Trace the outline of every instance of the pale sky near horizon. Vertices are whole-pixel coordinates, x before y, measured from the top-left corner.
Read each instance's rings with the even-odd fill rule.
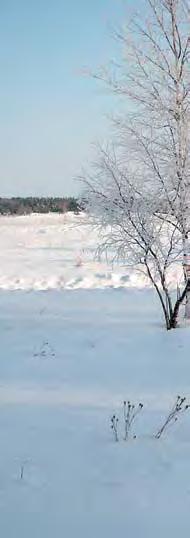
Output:
[[[93,69],[115,57],[117,46],[113,38],[111,29],[122,23],[127,3],[136,6],[140,0],[0,0],[0,70],[1,74],[0,95],[0,196],[54,195],[53,196],[76,194],[79,188],[74,179],[80,172],[83,165],[91,159],[93,142],[107,137],[109,132],[109,123],[105,116],[115,105],[112,97],[106,94],[105,89],[93,80],[81,74],[86,67]]]

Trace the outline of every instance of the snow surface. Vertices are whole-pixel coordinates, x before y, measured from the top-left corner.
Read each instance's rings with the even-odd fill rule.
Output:
[[[0,289],[33,289],[37,290],[54,289],[102,288],[109,287],[129,287],[133,286],[144,287],[150,285],[145,276],[136,272],[129,267],[125,267],[119,263],[113,267],[109,266],[104,262],[95,261],[95,251],[97,247],[97,232],[92,232],[85,215],[75,215],[71,212],[64,215],[53,214],[12,217],[0,217],[0,250],[1,254],[0,275]],[[180,282],[181,274],[180,268],[176,266],[171,277],[176,290],[176,281]]]
[[[178,393],[190,399],[189,328],[183,328],[170,332],[164,330],[153,291],[149,289],[126,288],[28,291],[32,287],[55,287],[62,273],[65,282],[71,277],[70,272],[73,267],[73,280],[83,270],[81,266],[74,267],[74,261],[86,247],[85,243],[78,239],[79,230],[73,228],[61,235],[62,217],[31,217],[2,219],[1,248],[1,287],[4,278],[4,287],[15,288],[17,278],[25,290],[0,290],[0,340],[1,344],[0,379],[0,534],[3,538],[114,538],[119,535],[134,538],[175,538],[188,535],[190,498],[190,415],[188,411],[159,441],[153,437]],[[122,427],[122,403],[124,399],[144,403],[144,408],[133,429],[138,438],[124,442]],[[95,278],[92,267],[94,262],[90,261],[84,268],[83,285],[86,277],[93,287],[108,281]],[[115,411],[120,419],[120,442],[115,444],[110,427],[110,418]],[[112,273],[109,282],[113,284],[113,275],[121,276],[118,268],[118,273]]]

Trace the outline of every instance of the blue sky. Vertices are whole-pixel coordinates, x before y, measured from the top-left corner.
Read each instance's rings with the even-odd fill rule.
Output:
[[[112,97],[107,95],[103,87],[81,73],[86,66],[93,69],[107,62],[117,54],[117,46],[113,39],[111,28],[122,22],[126,8],[126,0],[0,0],[0,71],[1,75],[0,96],[0,196],[23,195],[69,195],[77,192],[78,186],[73,179],[92,156],[92,142],[108,137],[109,125],[105,116],[115,105]],[[127,4],[136,4],[129,0]]]

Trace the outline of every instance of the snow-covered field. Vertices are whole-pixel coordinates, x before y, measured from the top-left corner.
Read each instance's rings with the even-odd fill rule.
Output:
[[[112,271],[90,259],[89,249],[94,247],[95,239],[73,225],[77,218],[70,217],[70,226],[64,226],[63,216],[2,218],[0,240],[1,257],[0,326],[1,355],[0,364],[0,534],[3,538],[114,538],[119,535],[134,538],[176,538],[189,535],[190,479],[190,411],[186,412],[159,441],[154,436],[178,393],[190,400],[190,329],[183,328],[167,333],[163,327],[154,293],[149,289],[131,287],[134,277],[125,270]],[[144,408],[134,427],[137,438],[124,442],[122,425],[122,401],[143,402]],[[110,427],[110,418],[115,411],[119,417],[120,442],[115,444]],[[92,289],[48,289],[65,287]],[[105,289],[105,284],[113,287]]]
[[[129,267],[108,267],[106,263],[95,261],[94,255],[97,244],[97,234],[92,232],[84,215],[78,216],[71,213],[63,215],[52,214],[46,215],[35,215],[15,217],[0,217],[0,250],[1,254],[0,275],[0,289],[32,289],[39,290],[52,289],[101,288],[109,287],[141,286],[145,286],[145,278],[141,275],[135,275]]]

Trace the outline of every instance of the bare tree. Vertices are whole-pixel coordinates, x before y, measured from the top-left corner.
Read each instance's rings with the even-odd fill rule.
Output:
[[[179,308],[186,294],[186,285],[182,293],[178,292],[177,297],[173,297],[170,289],[171,269],[182,252],[183,247],[178,227],[168,222],[168,215],[160,214],[160,199],[156,197],[141,184],[139,185],[124,167],[118,163],[117,156],[109,151],[101,150],[101,155],[96,166],[96,172],[88,180],[86,175],[83,179],[86,185],[86,189],[83,194],[87,202],[87,208],[92,224],[98,227],[100,234],[100,242],[98,250],[98,254],[106,253],[107,258],[113,262],[117,259],[122,260],[127,264],[146,272],[158,295],[162,306],[167,329],[176,327]]]
[[[86,186],[85,196],[88,200],[88,207],[95,222],[100,224],[105,230],[102,246],[103,251],[114,250],[116,256],[122,253],[123,259],[128,259],[146,268],[147,273],[159,296],[164,313],[167,328],[175,327],[180,305],[186,295],[188,299],[186,311],[190,316],[189,297],[190,284],[188,271],[190,248],[189,242],[190,224],[190,32],[190,0],[145,0],[145,4],[149,9],[149,16],[144,22],[137,16],[129,26],[116,34],[122,45],[123,54],[120,64],[100,73],[96,77],[104,80],[115,93],[123,96],[126,103],[126,112],[114,119],[116,135],[113,149],[101,150],[101,155],[95,171],[91,177],[85,178]],[[177,260],[181,255],[185,282],[183,291],[174,298],[169,290],[169,275],[172,264]]]

